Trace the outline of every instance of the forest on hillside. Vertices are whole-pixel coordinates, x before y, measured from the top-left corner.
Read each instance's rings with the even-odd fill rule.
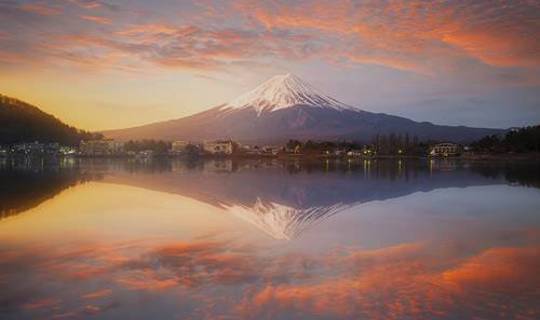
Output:
[[[540,152],[540,125],[535,126],[530,126],[517,129],[511,130],[501,137],[496,135],[487,136],[471,144],[471,146],[475,151],[492,153],[513,153],[536,152]]]
[[[10,145],[18,143],[39,141],[40,142],[57,142],[63,145],[78,145],[81,140],[101,138],[101,134],[92,133],[67,125],[52,115],[44,112],[34,106],[14,98],[0,95],[0,145]]]

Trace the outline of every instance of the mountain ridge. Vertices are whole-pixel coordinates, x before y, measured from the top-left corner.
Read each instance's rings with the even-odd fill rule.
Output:
[[[104,131],[103,135],[120,140],[141,139],[184,140],[196,141],[218,139],[231,139],[243,142],[258,142],[279,143],[292,139],[323,139],[334,140],[343,139],[369,142],[378,134],[409,134],[423,140],[447,140],[459,142],[468,142],[479,139],[487,135],[504,133],[505,129],[477,128],[458,126],[437,125],[427,122],[419,122],[403,117],[381,113],[374,113],[350,106],[323,94],[306,82],[291,74],[274,76],[250,91],[227,103],[221,104],[216,107],[185,117],[130,128]]]

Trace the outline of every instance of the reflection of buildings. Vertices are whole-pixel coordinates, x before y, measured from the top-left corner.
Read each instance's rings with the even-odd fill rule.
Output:
[[[458,163],[450,158],[443,158],[445,159],[440,159],[436,160],[432,159],[429,160],[429,166],[431,171],[451,171],[455,170],[459,168]]]
[[[221,173],[229,172],[233,172],[234,169],[232,161],[227,161],[223,160],[223,161],[216,160],[214,161],[208,161],[204,162],[203,167],[205,172],[216,172],[214,173],[223,172]]]
[[[186,151],[187,146],[190,144],[188,141],[173,141],[171,145],[171,152],[175,154],[180,154]]]

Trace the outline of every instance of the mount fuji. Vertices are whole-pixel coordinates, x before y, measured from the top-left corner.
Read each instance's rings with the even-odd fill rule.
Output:
[[[474,128],[462,126],[453,126],[437,125],[427,122],[418,122],[402,117],[365,111],[341,102],[320,92],[307,82],[292,74],[274,76],[254,89],[229,102],[200,113],[178,119],[130,128],[102,132],[105,136],[120,140],[139,139],[187,140],[196,141],[218,139],[231,139],[243,142],[258,142],[277,143],[292,139],[336,140],[341,139],[358,140],[368,142],[377,134],[403,134],[407,133],[420,139],[449,140],[459,142],[468,142],[487,135],[503,133],[503,129]]]

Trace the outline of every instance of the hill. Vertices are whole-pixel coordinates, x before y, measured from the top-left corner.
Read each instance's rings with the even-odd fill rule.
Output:
[[[98,135],[75,128],[64,123],[52,115],[44,112],[37,107],[11,97],[0,95],[0,145],[9,145],[17,143],[38,141],[41,142],[58,142],[64,145],[75,145],[84,139],[91,139],[100,135]]]

